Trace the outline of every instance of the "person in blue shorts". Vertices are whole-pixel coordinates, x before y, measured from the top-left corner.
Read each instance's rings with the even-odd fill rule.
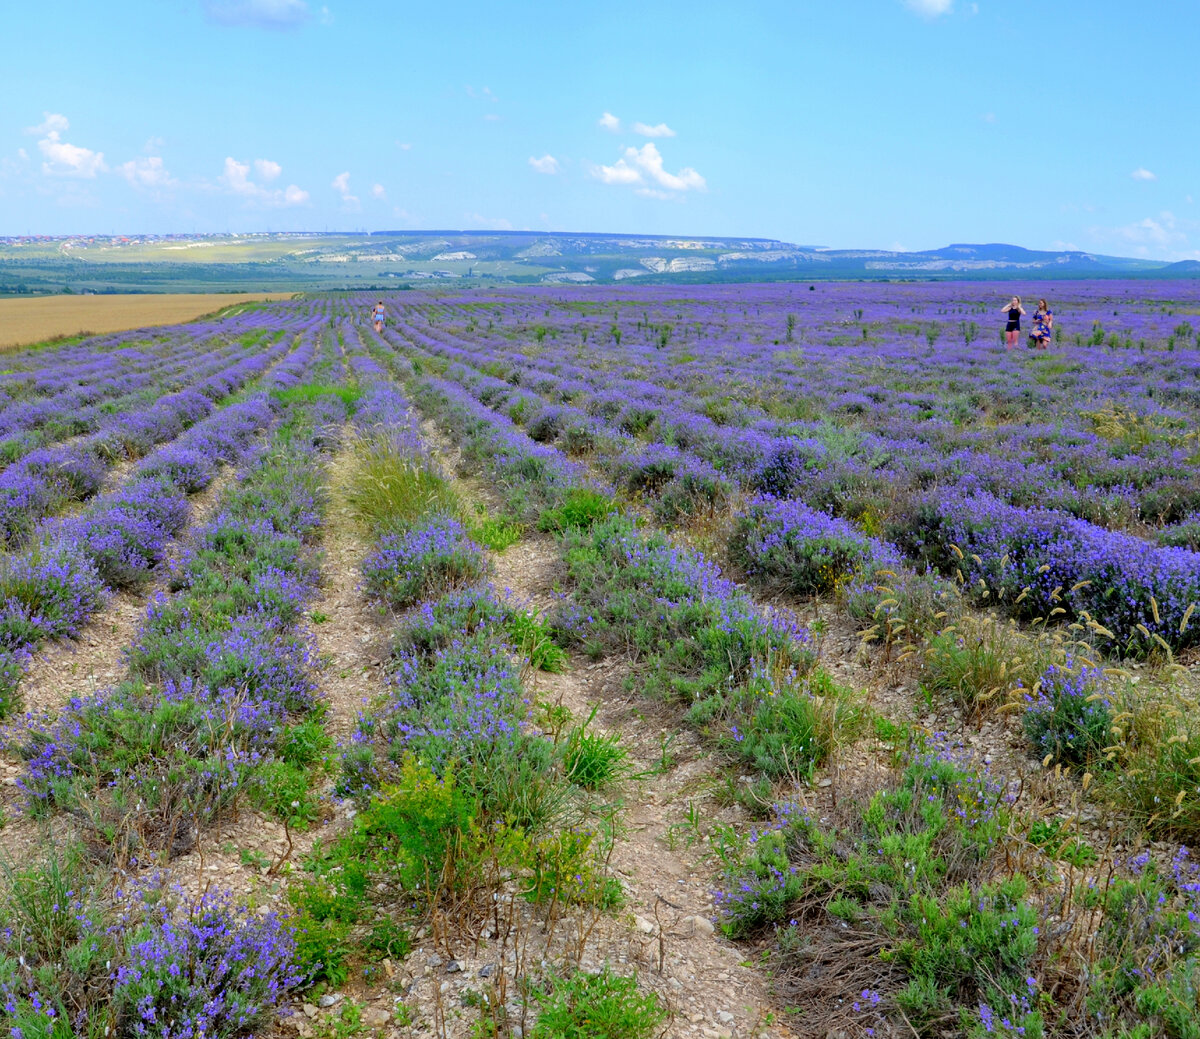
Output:
[[[1032,335],[1037,349],[1047,349],[1052,339],[1053,316],[1045,299],[1040,299],[1034,317],[1034,326]]]
[[[382,300],[379,300],[373,309],[372,314],[373,325],[376,333],[382,333],[383,325],[386,309]]]

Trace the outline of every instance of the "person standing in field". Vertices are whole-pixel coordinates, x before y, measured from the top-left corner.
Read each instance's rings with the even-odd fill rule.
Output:
[[[1038,349],[1047,349],[1051,341],[1053,324],[1053,315],[1048,306],[1047,302],[1044,298],[1039,300],[1037,309],[1034,316],[1033,338]]]
[[[379,300],[373,309],[372,314],[373,325],[376,333],[382,332],[386,309],[382,300]]]
[[[1020,297],[1014,295],[1009,304],[1001,309],[1006,310],[1008,318],[1005,331],[1006,339],[1006,349],[1016,348],[1020,331],[1020,317],[1026,313],[1021,304]]]

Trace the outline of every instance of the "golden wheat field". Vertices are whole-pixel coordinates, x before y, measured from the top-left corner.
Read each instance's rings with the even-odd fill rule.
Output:
[[[240,303],[287,299],[291,293],[256,293],[222,294],[196,294],[59,296],[0,300],[0,349],[40,342],[47,339],[87,332],[99,334],[155,325],[187,321]]]

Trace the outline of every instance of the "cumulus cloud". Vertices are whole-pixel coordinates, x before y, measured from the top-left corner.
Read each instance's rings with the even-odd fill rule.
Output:
[[[155,190],[170,187],[177,183],[165,167],[162,158],[157,156],[133,159],[117,166],[114,170],[129,182],[134,188]]]
[[[1162,211],[1157,218],[1148,217],[1116,229],[1118,236],[1131,244],[1173,248],[1187,244],[1187,235],[1177,227],[1174,214],[1169,211]]]
[[[251,164],[239,162],[232,157],[226,157],[224,164],[224,172],[217,180],[227,191],[243,198],[249,203],[272,207],[289,207],[303,204],[309,201],[309,193],[293,184],[283,189],[267,187],[250,179]],[[269,172],[278,165],[268,160],[254,160],[255,169],[266,168]]]
[[[595,176],[606,184],[635,185],[642,189],[640,193],[661,198],[653,192],[681,193],[690,190],[706,191],[706,181],[697,171],[686,166],[675,173],[665,170],[664,159],[653,142],[648,142],[640,149],[632,147],[626,148],[623,157],[611,166],[600,166],[593,171]]]
[[[905,6],[923,17],[934,18],[947,14],[952,11],[954,0],[904,0]]]
[[[528,161],[531,168],[535,171],[542,174],[554,175],[559,172],[560,167],[557,159],[550,154],[546,154],[540,158],[530,157]]]
[[[255,159],[254,164],[255,170],[262,181],[270,182],[279,177],[282,172],[282,168],[280,164],[270,160],[260,159]]]
[[[376,199],[382,200],[386,199],[386,190],[382,184],[377,183],[372,186],[371,191],[372,197]]]
[[[349,185],[350,175],[348,170],[334,177],[331,186],[341,197],[344,205],[351,208],[357,208],[359,205],[359,199],[351,193]]]
[[[642,175],[638,170],[628,164],[625,159],[621,159],[611,166],[601,165],[594,171],[594,175],[603,182],[607,184],[622,185],[637,184],[642,182]]]
[[[103,154],[84,147],[71,144],[62,140],[62,134],[69,129],[69,120],[62,114],[45,112],[43,122],[37,126],[26,128],[26,133],[39,137],[38,148],[43,157],[42,171],[47,175],[86,178],[90,179],[107,170]]]
[[[1156,175],[1147,169],[1140,167],[1130,173],[1131,178],[1140,181],[1153,181],[1157,179]]]
[[[305,0],[203,0],[202,7],[208,20],[216,24],[234,27],[247,27],[276,30],[297,28],[310,18],[309,6]]]
[[[26,128],[26,133],[37,136],[48,136],[60,134],[69,128],[69,120],[62,114],[43,112],[44,118],[42,123],[36,126]]]
[[[1200,221],[1178,218],[1171,211],[1163,210],[1157,214],[1117,227],[1092,227],[1088,229],[1089,235],[1104,247],[1140,257],[1172,261],[1186,259],[1200,259],[1200,250],[1195,247],[1200,238]]]
[[[633,131],[638,134],[645,137],[655,138],[672,137],[676,136],[676,132],[670,128],[666,123],[660,123],[652,126],[641,122],[637,122],[633,124]]]
[[[619,132],[621,127],[619,118],[606,111],[598,121],[599,126],[611,132]]]

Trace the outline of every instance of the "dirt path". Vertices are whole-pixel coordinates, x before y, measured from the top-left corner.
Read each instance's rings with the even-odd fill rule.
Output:
[[[329,711],[326,721],[327,732],[337,740],[343,740],[350,734],[364,701],[381,690],[386,652],[386,633],[378,615],[367,603],[360,589],[361,563],[370,546],[346,504],[345,488],[353,460],[353,449],[345,444],[327,465],[329,501],[323,526],[322,584],[319,597],[312,604],[309,611],[321,669],[320,687]]]
[[[715,866],[704,837],[715,821],[746,823],[738,809],[722,809],[712,795],[726,772],[691,733],[665,714],[656,718],[657,706],[623,689],[629,665],[615,658],[591,665],[575,654],[565,674],[531,672],[526,681],[531,700],[566,706],[577,724],[597,710],[592,724],[597,732],[619,732],[633,778],[623,783],[623,828],[610,860],[628,899],[623,915],[597,925],[579,962],[584,969],[598,969],[606,962],[637,964],[639,984],[658,993],[673,1015],[666,1035],[676,1039],[792,1035],[777,1019],[763,974],[744,965],[745,951],[722,938],[714,927],[712,883]],[[492,553],[493,581],[499,593],[518,606],[540,613],[554,603],[565,572],[558,543],[550,536],[531,534],[502,553]],[[455,446],[431,423],[424,423],[423,432],[448,473],[454,473],[460,456]],[[497,497],[485,484],[472,478],[453,477],[465,499],[496,503]],[[662,770],[665,743],[672,765]]]

